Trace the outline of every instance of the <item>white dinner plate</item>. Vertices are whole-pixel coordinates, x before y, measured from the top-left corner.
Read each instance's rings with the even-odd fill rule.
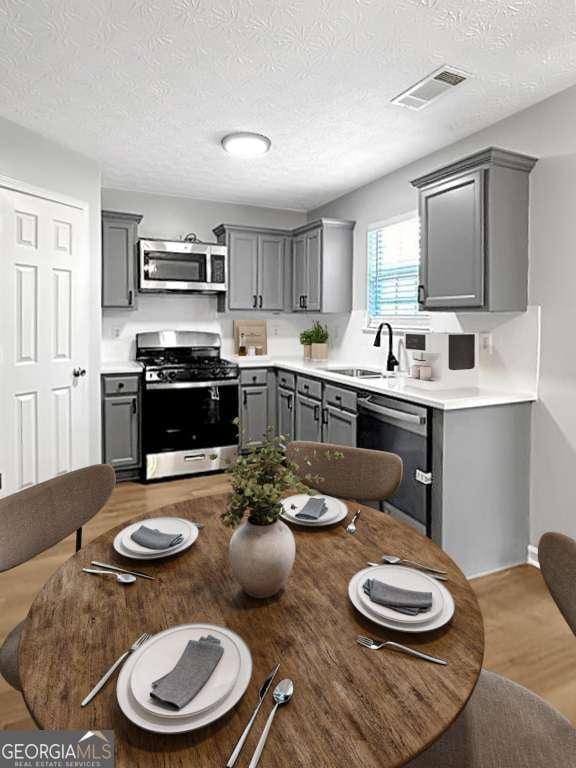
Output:
[[[381,618],[400,624],[422,624],[438,616],[442,610],[444,603],[443,593],[438,586],[438,582],[432,578],[416,570],[396,565],[372,566],[368,578],[374,578],[398,588],[424,592],[432,592],[432,605],[430,610],[414,615],[403,614],[390,608],[371,601],[363,589],[364,580],[360,580],[357,587],[359,598],[366,610]]]
[[[359,596],[358,589],[358,584],[364,582],[366,578],[370,578],[374,567],[368,567],[355,574],[351,579],[348,586],[349,598],[356,609],[367,618],[380,626],[397,631],[413,633],[433,631],[447,624],[453,616],[455,608],[454,601],[448,589],[440,582],[436,582],[436,586],[441,590],[443,597],[443,607],[440,613],[432,619],[416,624],[407,624],[385,619],[366,609]]]
[[[125,550],[133,554],[140,555],[147,555],[151,553],[171,553],[175,548],[174,546],[161,549],[156,549],[152,550],[137,543],[130,536],[143,525],[150,528],[157,529],[163,533],[176,535],[182,534],[182,540],[181,544],[188,542],[189,539],[197,533],[198,529],[188,521],[183,519],[172,517],[163,517],[161,518],[153,518],[130,525],[122,531],[121,542]]]
[[[135,663],[130,679],[130,689],[134,698],[143,709],[159,717],[183,719],[198,715],[215,707],[229,694],[240,672],[240,652],[235,642],[229,635],[214,630],[209,633],[220,641],[223,650],[223,654],[209,680],[193,700],[180,710],[174,710],[161,705],[151,697],[152,683],[173,669],[190,640],[197,640],[208,634],[198,627],[189,625],[175,628],[171,631],[157,635],[147,642]]]
[[[161,551],[149,549],[144,554],[137,554],[126,549],[122,541],[122,537],[127,529],[124,529],[117,534],[113,542],[113,547],[117,553],[126,558],[137,560],[149,560],[162,558],[174,555],[187,549],[194,543],[198,536],[199,532],[197,527],[193,524],[180,518],[174,518],[192,527],[192,535],[180,544],[167,550],[161,550]],[[168,518],[151,518],[128,527],[134,529],[142,524],[159,523]]]
[[[306,494],[298,494],[281,500],[283,511],[281,515],[282,519],[288,522],[307,527],[321,527],[336,524],[347,517],[348,511],[347,507],[340,499],[322,494],[316,494],[312,497]],[[317,520],[303,520],[296,517],[296,515],[305,505],[310,498],[322,498],[326,501],[327,511]],[[290,509],[293,505],[296,509]]]
[[[252,675],[252,658],[248,646],[238,635],[226,628],[207,624],[188,625],[206,634],[217,633],[225,635],[235,643],[240,655],[240,671],[230,692],[220,703],[207,711],[187,718],[173,720],[165,717],[159,717],[142,708],[131,693],[130,680],[133,670],[141,652],[146,648],[147,644],[130,656],[122,668],[117,681],[116,691],[118,704],[122,712],[131,722],[147,731],[166,734],[192,731],[206,726],[218,720],[234,707],[246,691]],[[179,626],[158,634],[156,637],[177,630]]]

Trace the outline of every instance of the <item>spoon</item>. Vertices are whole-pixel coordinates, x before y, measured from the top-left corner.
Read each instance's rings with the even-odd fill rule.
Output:
[[[131,574],[119,573],[115,573],[111,571],[83,568],[82,571],[90,574],[109,575],[116,577],[117,582],[125,585],[134,583],[136,581],[136,577]]]
[[[360,515],[360,510],[358,510],[353,517],[351,521],[347,526],[346,528],[346,532],[350,534],[355,534],[356,532],[356,521]]]
[[[391,555],[383,555],[381,558],[382,562],[389,564],[404,564],[411,565],[420,569],[428,571],[432,573],[443,575],[447,575],[447,571],[434,568],[417,562]]]
[[[273,692],[273,697],[275,705],[269,716],[248,768],[256,768],[265,745],[276,711],[278,707],[289,702],[293,695],[294,687],[292,679],[283,679],[276,687]]]

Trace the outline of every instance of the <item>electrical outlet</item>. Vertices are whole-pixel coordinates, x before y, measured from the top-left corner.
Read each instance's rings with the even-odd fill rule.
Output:
[[[114,327],[112,330],[112,337],[116,339],[120,338],[121,334],[121,328],[119,327]]]
[[[480,336],[480,347],[482,351],[488,354],[492,354],[493,350],[493,339],[491,333],[481,333]]]

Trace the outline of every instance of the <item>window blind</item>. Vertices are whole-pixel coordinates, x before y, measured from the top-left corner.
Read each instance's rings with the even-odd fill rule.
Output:
[[[419,218],[415,215],[409,218],[368,230],[368,309],[369,319],[391,315],[415,315],[418,311],[417,293],[418,289],[419,254]]]

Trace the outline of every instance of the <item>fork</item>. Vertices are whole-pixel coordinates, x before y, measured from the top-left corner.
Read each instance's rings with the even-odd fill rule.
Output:
[[[398,651],[414,656],[439,665],[448,665],[447,661],[437,657],[432,656],[409,647],[392,641],[380,641],[361,635],[356,638],[357,643],[371,650],[379,650],[386,647]]]
[[[81,703],[81,707],[85,706],[92,701],[92,700],[105,685],[114,673],[130,654],[142,646],[147,640],[151,638],[151,634],[144,633],[137,639],[129,649],[120,656],[103,676]]]

